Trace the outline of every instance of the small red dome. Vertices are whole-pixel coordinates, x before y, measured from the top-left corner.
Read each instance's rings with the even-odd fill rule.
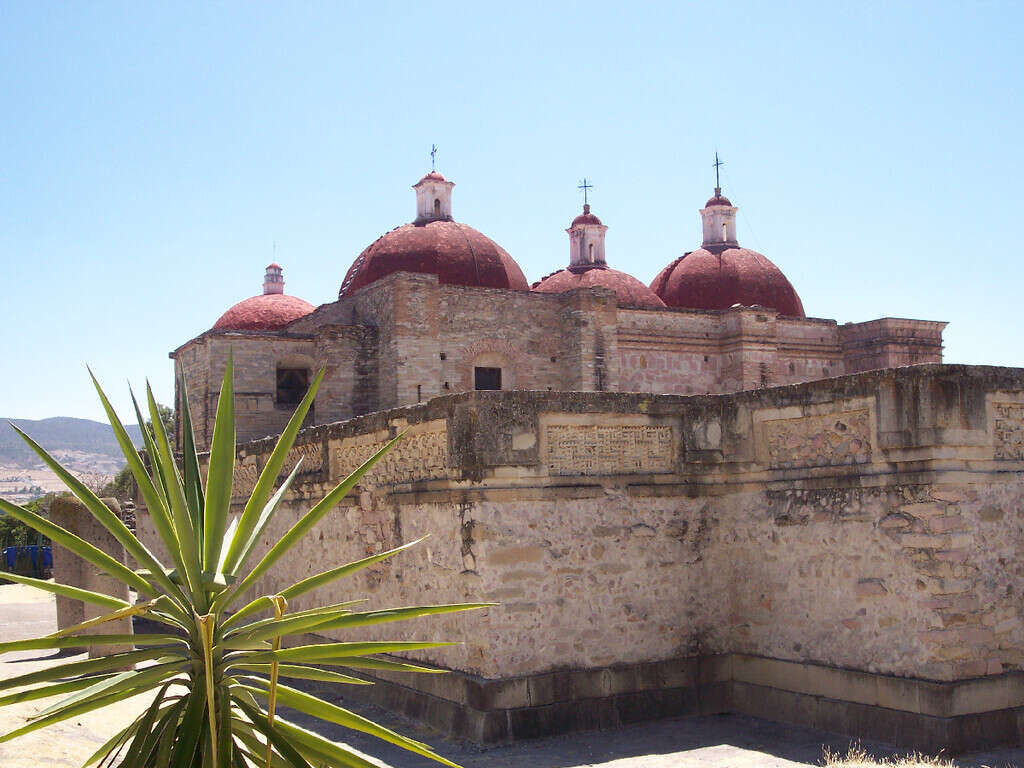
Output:
[[[570,226],[570,229],[578,225],[591,224],[602,225],[601,220],[595,215],[591,213],[589,203],[584,206],[584,212],[574,218]]]
[[[436,181],[445,182],[447,181],[443,175],[435,171],[431,171],[424,176],[420,180],[414,187],[426,181]]]
[[[716,194],[705,203],[705,208],[715,206],[727,206],[732,207],[731,201],[727,198],[719,194]]]
[[[270,293],[251,297],[236,304],[226,311],[212,327],[216,330],[277,330],[310,313],[315,309],[311,304],[297,297],[278,293]]]
[[[539,292],[560,293],[579,288],[592,287],[604,287],[615,291],[619,305],[637,307],[664,307],[665,303],[649,288],[640,281],[628,274],[609,268],[592,268],[580,271],[562,269],[543,278],[532,285],[532,290]]]
[[[772,308],[784,316],[806,317],[800,298],[784,274],[769,260],[761,254],[745,248],[728,248],[716,254],[702,248],[686,254],[671,263],[657,275],[650,287],[669,307],[716,310],[727,309],[736,304],[747,306],[757,305]]]
[[[469,226],[450,220],[440,220],[407,224],[384,235],[363,251],[348,271],[339,291],[339,299],[389,274],[401,271],[437,275],[442,284],[528,290],[529,286],[520,268],[507,252],[486,236]]]

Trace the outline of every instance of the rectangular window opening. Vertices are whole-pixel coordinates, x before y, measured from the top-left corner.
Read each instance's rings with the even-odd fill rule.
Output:
[[[502,390],[501,368],[485,367],[477,367],[474,369],[475,379],[475,390]]]

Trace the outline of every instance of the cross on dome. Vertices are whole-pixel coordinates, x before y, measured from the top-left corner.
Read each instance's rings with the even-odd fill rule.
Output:
[[[582,190],[584,194],[584,203],[586,209],[588,206],[588,190],[593,188],[593,185],[588,183],[588,181],[585,176],[581,183],[577,188]]]

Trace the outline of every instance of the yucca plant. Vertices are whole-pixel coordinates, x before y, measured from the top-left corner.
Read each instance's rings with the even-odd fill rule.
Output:
[[[361,685],[367,681],[329,667],[426,672],[437,671],[376,655],[449,645],[436,642],[332,642],[281,648],[282,638],[312,632],[334,631],[480,607],[486,604],[435,605],[359,612],[355,598],[289,614],[288,601],[390,557],[417,541],[308,577],[275,594],[246,599],[251,588],[323,518],[399,438],[391,441],[305,513],[250,567],[253,552],[299,471],[298,463],[275,492],[277,478],[324,375],[320,372],[281,435],[241,513],[229,522],[235,454],[232,365],[229,357],[220,393],[206,479],[201,474],[186,395],[182,406],[183,456],[177,464],[148,384],[149,429],[132,394],[151,470],[147,468],[94,376],[94,384],[170,562],[162,563],[92,492],[26,434],[18,432],[92,514],[122,544],[141,569],[132,570],[84,540],[21,506],[0,499],[0,508],[136,591],[137,603],[76,587],[8,574],[8,579],[109,609],[104,615],[44,637],[0,644],[0,652],[133,644],[137,649],[92,659],[71,661],[0,681],[0,690],[36,686],[0,696],[0,706],[65,694],[64,698],[38,713],[28,724],[0,737],[0,743],[142,692],[153,691],[153,701],[130,725],[112,736],[84,765],[167,768],[360,767],[374,765],[350,749],[285,720],[275,710],[279,705],[368,734],[453,767],[426,745],[402,736],[352,712],[280,682],[282,678]],[[109,621],[144,614],[165,630],[154,634],[80,634]]]

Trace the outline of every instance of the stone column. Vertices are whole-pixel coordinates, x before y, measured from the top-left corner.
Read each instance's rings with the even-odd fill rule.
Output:
[[[71,496],[55,498],[50,507],[51,520],[121,562],[127,563],[124,547],[101,525],[78,499]],[[127,585],[99,570],[70,551],[53,543],[53,574],[56,582],[105,594],[129,601],[129,592]],[[63,629],[110,612],[108,608],[57,596],[57,614],[58,628]],[[103,623],[85,631],[81,634],[132,634],[131,617]],[[132,644],[113,646],[94,646],[89,649],[89,658],[98,657],[133,649]],[[116,514],[121,514],[117,499],[108,498],[102,501]]]

